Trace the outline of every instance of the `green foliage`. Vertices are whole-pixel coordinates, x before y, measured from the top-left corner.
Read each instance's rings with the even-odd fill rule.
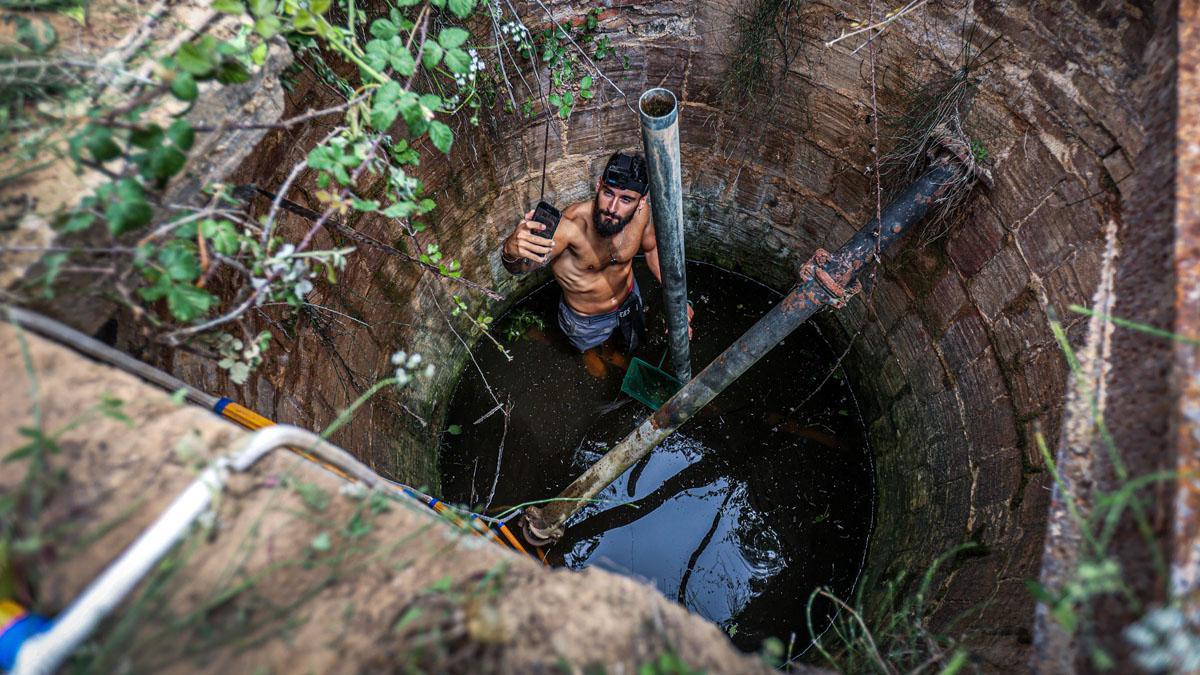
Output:
[[[539,329],[545,329],[546,325],[545,320],[537,314],[527,309],[520,309],[513,312],[509,315],[507,323],[504,329],[503,336],[510,342],[518,340],[524,337],[530,327],[535,327]]]
[[[637,670],[637,675],[702,675],[705,671],[692,668],[675,650],[668,650],[660,654],[656,660],[640,665]]]
[[[986,163],[990,157],[987,149],[983,142],[974,138],[971,142],[970,147],[972,155],[975,161],[979,163]]]

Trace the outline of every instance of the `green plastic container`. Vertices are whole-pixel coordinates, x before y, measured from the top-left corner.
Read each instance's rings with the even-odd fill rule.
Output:
[[[660,368],[652,365],[642,359],[635,357],[631,360],[622,382],[622,392],[650,408],[656,410],[681,389],[684,383]]]

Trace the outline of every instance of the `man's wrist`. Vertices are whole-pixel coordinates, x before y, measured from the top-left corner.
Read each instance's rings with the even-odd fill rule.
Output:
[[[501,257],[504,262],[512,263],[519,262],[520,256],[510,255],[509,250],[510,239],[506,239],[501,246]]]

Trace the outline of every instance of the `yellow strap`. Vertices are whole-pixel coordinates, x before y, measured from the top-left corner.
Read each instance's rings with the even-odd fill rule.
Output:
[[[266,427],[275,425],[274,422],[245,407],[235,402],[228,402],[222,411],[222,416],[250,430],[258,430]]]
[[[13,601],[9,600],[0,600],[0,630],[7,628],[10,623],[20,618],[26,614],[25,608]]]

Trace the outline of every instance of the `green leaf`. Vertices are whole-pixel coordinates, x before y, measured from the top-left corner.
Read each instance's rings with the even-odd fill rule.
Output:
[[[41,259],[41,265],[46,269],[40,280],[40,284],[46,287],[52,286],[58,278],[61,272],[62,265],[66,262],[68,255],[66,252],[56,252],[48,254]]]
[[[319,552],[325,552],[330,550],[332,545],[330,536],[327,532],[322,532],[312,539],[310,546],[313,550]]]
[[[380,131],[386,131],[392,124],[400,112],[399,100],[405,92],[399,83],[390,80],[379,88],[373,96],[370,123],[372,127]],[[315,150],[310,154],[309,165],[315,168],[324,168],[314,164],[313,157]]]
[[[252,15],[258,18],[264,17],[274,13],[276,3],[275,0],[249,0],[249,8]]]
[[[186,155],[177,148],[168,146],[162,146],[146,154],[144,160],[141,164],[143,177],[153,180],[161,186],[170,178],[180,172],[186,163]]]
[[[398,34],[399,30],[398,26],[393,22],[388,19],[378,19],[371,24],[370,31],[371,35],[382,40],[388,40],[394,37]]]
[[[216,73],[217,80],[223,84],[229,85],[245,83],[251,79],[251,74],[243,64],[237,61],[232,60],[228,60],[221,63]]]
[[[176,74],[171,83],[171,92],[178,100],[189,102],[194,101],[198,95],[198,87],[195,78],[191,73],[184,71]]]
[[[245,11],[245,7],[240,0],[215,0],[211,7],[219,12],[229,14],[241,14]]]
[[[445,64],[450,71],[456,74],[461,74],[465,75],[469,72],[470,58],[466,52],[459,48],[453,48],[447,50],[444,57]]]
[[[217,298],[205,291],[188,284],[173,284],[167,295],[168,309],[177,320],[183,322],[190,322],[205,316],[213,306],[217,305]]]
[[[203,77],[209,75],[216,65],[211,48],[206,48],[196,43],[184,43],[175,54],[175,60],[181,69],[197,77]]]
[[[268,15],[258,18],[255,22],[254,31],[264,39],[269,39],[280,32],[282,25],[281,19],[273,15]],[[266,48],[266,44],[259,44],[265,54]],[[260,66],[262,61],[259,61]]]
[[[469,34],[466,30],[456,27],[449,27],[442,30],[437,38],[437,42],[442,48],[449,49],[459,47],[469,38]]]
[[[210,309],[216,305],[218,299],[203,290],[196,288],[188,283],[179,283],[173,281],[165,275],[160,275],[156,283],[152,286],[140,289],[139,294],[145,299],[151,301],[165,298],[170,312],[175,319],[181,322],[191,322],[206,315]]]
[[[112,133],[110,129],[100,126],[90,125],[85,132],[85,146],[95,161],[102,163],[118,157],[121,153],[120,147],[112,140]]]
[[[396,632],[397,632],[420,617],[423,612],[420,607],[410,606],[404,613],[391,629]]]
[[[185,151],[191,149],[194,143],[195,137],[195,133],[190,123],[183,119],[176,119],[168,128],[166,132],[166,137],[178,148]]]
[[[410,201],[397,201],[382,211],[381,214],[389,218],[406,218],[416,211],[416,205]]]
[[[593,79],[591,75],[585,75],[580,81],[580,86],[581,90],[585,90],[591,88],[593,84]]]
[[[138,182],[131,178],[124,178],[119,180],[116,186],[116,198],[109,203],[105,210],[110,232],[115,236],[143,226],[150,222],[152,215],[152,211],[144,196],[144,190]]]
[[[452,13],[456,16],[461,19],[465,18],[470,15],[474,8],[475,4],[475,0],[448,0],[447,4]]]
[[[158,260],[166,275],[172,280],[190,282],[195,280],[201,272],[197,257],[190,247],[178,241],[164,247],[159,253]]]
[[[430,0],[430,4],[432,4],[435,8],[439,9],[443,9],[445,6],[446,0]]]
[[[95,219],[94,213],[86,212],[78,212],[71,215],[63,224],[60,228],[63,233],[70,233],[79,232],[85,230],[92,225]]]
[[[231,222],[223,220],[217,221],[206,219],[200,223],[201,234],[212,242],[213,247],[219,254],[229,256],[235,255],[239,251],[240,247],[237,230]]]
[[[328,11],[332,4],[332,0],[309,0],[309,8],[312,13],[319,15],[321,15]]]
[[[462,426],[457,424],[453,424],[448,426],[446,430],[449,434],[457,436],[462,433]]]
[[[260,66],[264,64],[268,53],[268,46],[266,42],[264,42],[257,45],[251,53],[251,59],[256,65]]]
[[[426,69],[433,69],[441,61],[443,54],[443,50],[441,46],[436,43],[431,41],[426,41],[423,46],[422,57],[422,63]]]
[[[443,101],[437,94],[424,94],[420,96],[420,105],[427,109],[429,112],[440,111],[443,106]]]
[[[389,63],[396,73],[406,77],[411,76],[415,69],[415,62],[413,57],[409,51],[401,45],[399,48],[392,51]]]
[[[155,149],[161,145],[164,135],[162,128],[156,124],[151,124],[145,127],[141,127],[134,129],[130,132],[130,143],[134,146],[148,150]]]
[[[453,133],[447,125],[437,120],[432,120],[429,126],[429,136],[434,145],[443,153],[449,154],[453,141]]]

